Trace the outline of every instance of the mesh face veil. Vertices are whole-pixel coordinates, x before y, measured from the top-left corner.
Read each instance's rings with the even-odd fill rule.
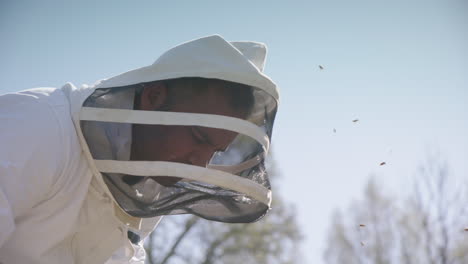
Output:
[[[235,50],[231,43],[228,52],[235,51],[233,58],[242,57],[249,65],[241,61],[230,60],[243,69],[248,68],[244,78],[216,76],[198,73],[194,80],[203,82],[220,81],[226,85],[228,102],[218,102],[206,101],[206,105],[216,104],[223,105],[229,104],[234,109],[241,109],[242,114],[234,116],[217,112],[204,111],[202,107],[196,107],[190,110],[178,109],[169,106],[151,110],[134,110],[144,85],[155,81],[170,82],[181,78],[136,77],[140,82],[128,81],[128,76],[124,76],[124,81],[107,82],[97,87],[83,103],[79,117],[81,130],[97,169],[114,199],[127,214],[143,218],[164,215],[189,213],[211,220],[235,223],[244,223],[258,220],[269,210],[271,201],[271,189],[264,161],[269,148],[274,120],[277,108],[277,96],[262,85],[257,86],[250,76],[263,76],[260,71],[263,67],[264,54],[258,58],[258,53],[253,53],[246,59],[249,51],[243,43],[237,43]],[[137,144],[151,150],[147,156],[136,158],[135,151]],[[145,138],[136,137],[138,129],[149,129],[152,139],[145,143]],[[204,94],[195,89],[192,94]],[[219,67],[206,67],[220,71]],[[164,54],[159,61],[163,59],[170,55]],[[238,90],[240,86],[244,90],[241,94]],[[183,56],[183,50],[176,54]],[[233,66],[226,66],[232,72]],[[219,42],[219,36],[214,39]],[[194,54],[193,47],[190,54]],[[222,45],[226,46],[224,39]]]

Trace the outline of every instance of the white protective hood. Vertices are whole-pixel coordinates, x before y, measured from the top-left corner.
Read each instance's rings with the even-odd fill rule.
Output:
[[[136,215],[123,208],[126,213],[138,217],[151,217],[168,214],[191,213],[212,220],[227,222],[249,222],[257,220],[265,214],[271,203],[271,190],[263,163],[269,147],[274,116],[279,98],[276,84],[262,72],[266,55],[266,48],[264,44],[253,42],[228,42],[219,36],[215,35],[187,42],[177,46],[166,52],[151,65],[130,71],[102,81],[92,87],[74,88],[71,84],[67,88],[72,105],[72,114],[80,141],[93,173],[103,192],[115,199],[116,204],[124,207],[104,179],[103,175],[131,175],[137,177],[161,175],[185,178],[179,187],[166,190],[162,186],[150,185],[161,190],[161,199],[172,200],[177,199],[166,195],[191,190],[191,199],[194,192],[204,194],[203,203],[194,205],[184,202],[182,207],[173,206],[168,209],[156,204],[149,215]],[[186,164],[156,161],[129,161],[129,154],[131,143],[131,124],[203,126],[234,131],[255,141],[263,150],[247,160],[234,165],[212,165],[204,168]],[[257,97],[252,113],[247,120],[217,115],[133,110],[133,99],[134,93],[129,87],[137,84],[185,77],[197,77],[211,79],[218,79],[250,86],[254,89]],[[112,103],[95,103],[102,101],[89,99],[101,91],[114,94]],[[255,166],[257,170],[255,175],[244,171]],[[267,121],[265,115],[271,116]],[[216,198],[205,198],[210,195]],[[221,199],[216,195],[224,195]]]

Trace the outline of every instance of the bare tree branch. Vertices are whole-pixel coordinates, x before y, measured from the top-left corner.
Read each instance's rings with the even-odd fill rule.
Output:
[[[453,185],[449,173],[448,167],[445,162],[429,159],[428,163],[420,169],[413,186],[413,190],[405,200],[384,195],[381,188],[372,185],[372,179],[365,190],[364,200],[350,206],[348,215],[354,216],[345,218],[351,224],[347,225],[340,221],[333,221],[334,227],[330,229],[329,244],[326,251],[325,258],[327,264],[355,263],[359,261],[367,263],[385,264],[415,264],[419,263],[438,264],[461,264],[468,263],[468,232],[462,230],[468,225],[468,209],[466,205],[468,201],[468,194],[463,184]],[[354,247],[349,245],[348,237],[353,237],[354,229],[341,227],[357,225],[360,219],[366,219],[367,240],[361,250],[350,250]],[[401,200],[401,206],[397,207],[393,206]]]
[[[146,254],[146,260],[147,264],[154,264],[153,258],[154,259],[153,253],[153,249],[154,245],[153,236],[150,235],[148,238],[147,247],[145,248]]]
[[[181,233],[179,235],[170,249],[166,254],[165,256],[159,264],[166,264],[169,260],[172,257],[176,254],[176,250],[179,245],[184,238],[186,237],[189,232],[196,224],[199,220],[199,218],[195,216],[191,216],[193,217],[189,218],[185,225],[185,227]]]

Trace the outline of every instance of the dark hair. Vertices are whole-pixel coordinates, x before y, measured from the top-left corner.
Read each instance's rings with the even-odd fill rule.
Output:
[[[168,98],[166,107],[170,107],[171,104],[177,100],[178,102],[191,99],[195,95],[202,94],[208,92],[211,85],[215,85],[228,95],[230,106],[236,110],[241,111],[247,116],[250,115],[254,105],[253,87],[247,85],[218,79],[212,79],[196,77],[185,77],[183,78],[171,79],[163,81],[168,89]]]

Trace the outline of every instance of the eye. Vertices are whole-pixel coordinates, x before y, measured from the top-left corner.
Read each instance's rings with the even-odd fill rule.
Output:
[[[197,128],[191,128],[191,132],[192,136],[195,140],[197,143],[202,144],[210,144],[210,143],[206,137],[206,136],[201,133]]]
[[[214,145],[206,134],[201,131],[196,127],[192,127],[191,130],[191,132],[192,136],[197,143],[211,146],[214,148],[217,148],[213,151],[224,151],[225,147],[224,148],[220,148]]]

